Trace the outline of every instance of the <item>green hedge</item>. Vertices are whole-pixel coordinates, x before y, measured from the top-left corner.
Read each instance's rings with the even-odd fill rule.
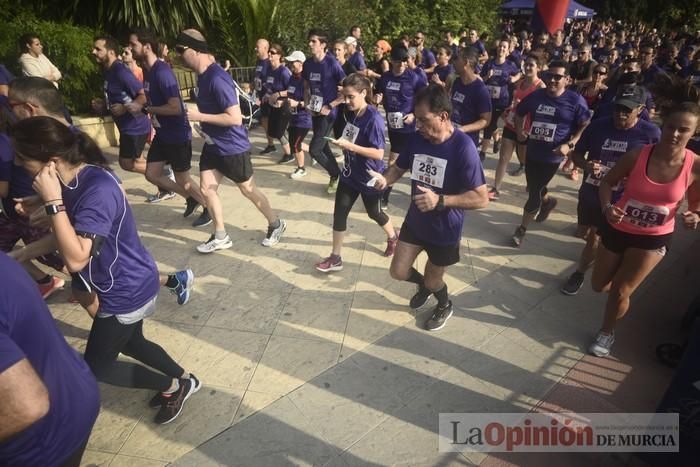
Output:
[[[0,19],[3,23],[0,33],[0,61],[11,71],[20,77],[21,73],[18,61],[19,54],[18,39],[22,34],[30,32],[38,34],[44,46],[44,54],[61,70],[62,76],[59,86],[69,110],[74,113],[83,113],[88,112],[91,98],[101,95],[103,81],[100,70],[91,54],[94,34],[93,30],[68,24],[40,20],[27,13],[21,13],[15,16],[7,17],[7,13],[0,13]]]

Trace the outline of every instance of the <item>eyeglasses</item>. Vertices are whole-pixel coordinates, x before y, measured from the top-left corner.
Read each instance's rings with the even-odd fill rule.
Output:
[[[562,80],[562,79],[566,77],[565,75],[551,73],[547,73],[544,78],[545,80],[549,80],[557,82]]]
[[[180,45],[176,45],[175,48],[176,53],[180,54],[181,55],[185,53],[185,51],[189,49],[189,47]]]
[[[269,55],[280,55],[280,52],[279,52],[275,50],[270,50],[269,53]]]

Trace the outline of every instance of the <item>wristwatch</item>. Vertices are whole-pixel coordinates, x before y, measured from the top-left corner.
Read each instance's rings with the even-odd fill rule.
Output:
[[[567,145],[571,151],[572,150],[573,150],[575,146],[575,145],[576,144],[571,141],[570,140],[567,144]]]
[[[45,210],[46,214],[50,216],[55,215],[60,212],[66,211],[65,206],[62,204],[50,204],[45,206]]]
[[[438,202],[435,209],[438,211],[444,211],[445,209],[446,208],[444,203],[445,203],[444,195],[440,194],[439,197]]]

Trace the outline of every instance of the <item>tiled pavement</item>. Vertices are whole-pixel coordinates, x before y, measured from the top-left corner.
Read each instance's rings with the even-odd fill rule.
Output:
[[[194,229],[180,216],[185,205],[178,199],[151,206],[142,202],[149,186],[142,178],[121,172],[143,239],[164,273],[189,266],[197,273],[192,301],[182,308],[164,291],[156,314],[144,331],[205,383],[203,389],[189,401],[180,418],[166,426],[156,426],[146,403],[151,393],[101,385],[103,405],[82,465],[119,466],[203,465],[266,466],[291,465],[542,465],[552,458],[472,454],[444,454],[437,451],[437,413],[442,412],[522,412],[532,410],[652,410],[671,374],[654,362],[653,349],[657,341],[676,340],[677,319],[690,298],[687,284],[696,279],[688,252],[696,237],[682,231],[668,256],[634,301],[632,313],[620,328],[613,359],[592,359],[583,353],[599,324],[604,298],[585,287],[577,297],[563,296],[557,289],[572,270],[583,241],[574,238],[576,184],[558,174],[551,186],[561,202],[546,224],[532,226],[521,249],[513,249],[509,242],[524,202],[524,178],[507,178],[504,196],[484,210],[467,214],[460,264],[450,268],[447,280],[457,311],[444,330],[429,334],[420,328],[429,310],[412,313],[406,303],[415,289],[388,277],[389,260],[381,256],[385,240],[358,203],[351,216],[343,254],[345,270],[328,276],[315,271],[313,263],[330,252],[333,198],[325,194],[326,175],[314,168],[301,182],[288,179],[292,167],[275,165],[280,154],[254,157],[257,181],[289,226],[281,243],[270,250],[258,245],[265,232],[265,220],[229,181],[222,186],[225,213],[234,248],[206,256],[198,254],[193,247],[208,238],[209,230]],[[90,318],[63,293],[50,298],[51,308],[71,345],[84,350]],[[395,188],[389,213],[399,226],[409,202],[405,180]],[[485,164],[491,182],[495,160],[492,154]],[[581,457],[565,464],[593,465],[590,459]],[[622,460],[606,457],[593,462],[614,465]],[[250,137],[259,148],[263,144],[259,132]]]

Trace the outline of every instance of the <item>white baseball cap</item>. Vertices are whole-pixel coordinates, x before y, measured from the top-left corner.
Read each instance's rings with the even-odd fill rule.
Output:
[[[352,36],[348,36],[344,41],[345,44],[352,45],[357,45],[357,40],[356,38]]]
[[[293,51],[290,55],[284,58],[286,62],[299,62],[304,63],[306,59],[306,58],[303,52],[296,50],[298,51]]]

